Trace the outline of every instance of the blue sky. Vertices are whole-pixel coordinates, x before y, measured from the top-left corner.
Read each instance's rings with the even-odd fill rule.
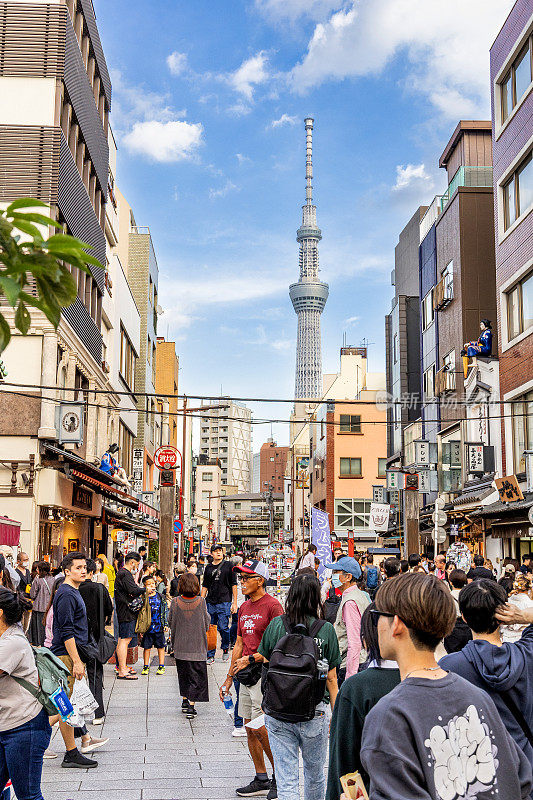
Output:
[[[390,308],[390,277],[398,234],[415,210],[445,188],[445,177],[436,162],[459,119],[490,118],[488,50],[512,3],[508,0],[448,0],[444,19],[440,0],[164,0],[94,0],[101,36],[113,81],[112,123],[119,145],[117,182],[133,207],[137,223],[151,228],[160,269],[161,334],[176,340],[180,361],[180,391],[213,395],[290,397],[293,393],[296,318],[288,297],[288,284],[298,279],[298,247],[295,239],[305,195],[304,116],[314,116],[314,191],[323,238],[320,246],[321,278],[330,284],[330,296],[322,318],[323,372],[336,372],[344,331],[350,344],[370,340],[370,370],[384,370],[384,316]],[[252,405],[257,417],[287,417],[288,406]],[[254,428],[255,448],[271,433],[269,424]],[[279,443],[287,443],[287,425],[273,425]]]

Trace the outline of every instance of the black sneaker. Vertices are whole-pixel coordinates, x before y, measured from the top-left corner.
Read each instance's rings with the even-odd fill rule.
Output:
[[[189,709],[189,702],[187,699],[183,699],[182,702],[181,709],[182,713],[186,714]]]
[[[269,791],[267,796],[267,800],[277,800],[278,795],[277,794],[277,787],[275,775],[273,775],[271,782],[270,790]]]
[[[98,766],[98,761],[88,758],[82,754],[76,749],[76,752],[70,755],[66,752],[61,765],[64,768],[79,768],[81,769],[94,768]]]
[[[198,716],[198,713],[195,708],[191,705],[187,708],[186,714],[186,718],[188,719],[192,719]]]
[[[261,780],[256,777],[247,786],[237,789],[236,790],[236,794],[242,797],[250,797],[255,796],[268,795],[271,786],[271,782],[269,779]]]

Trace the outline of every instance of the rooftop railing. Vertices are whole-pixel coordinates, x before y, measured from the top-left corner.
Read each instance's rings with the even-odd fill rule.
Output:
[[[448,188],[441,198],[440,205],[441,212],[446,206],[457,189],[462,186],[467,187],[493,187],[493,169],[489,166],[460,166],[450,182]]]

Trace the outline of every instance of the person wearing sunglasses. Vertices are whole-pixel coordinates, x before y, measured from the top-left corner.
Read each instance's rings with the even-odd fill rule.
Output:
[[[435,576],[415,573],[400,575],[384,583],[376,595],[376,608],[370,612],[377,628],[381,657],[397,661],[402,682],[373,707],[365,720],[360,755],[362,765],[370,777],[369,800],[435,800],[469,798],[473,800],[488,800],[494,797],[527,800],[531,790],[532,776],[530,763],[507,731],[493,701],[488,694],[458,675],[446,672],[435,660],[435,649],[442,639],[452,631],[456,620],[454,601],[445,583]]]
[[[273,619],[283,614],[283,608],[279,601],[266,593],[266,583],[269,578],[269,572],[266,564],[254,558],[234,567],[234,571],[240,579],[245,600],[239,609],[236,641],[233,649],[231,662],[227,677],[220,689],[221,700],[230,691],[232,683],[239,681],[239,671],[254,669],[257,676],[256,682],[252,686],[239,682],[238,692],[239,714],[244,720],[245,725],[262,714],[261,670],[258,666],[263,660],[258,651],[263,634]],[[266,773],[265,755],[270,762],[274,771],[274,762],[265,725],[257,729],[245,728],[248,739],[248,748],[255,767],[255,776],[249,785],[236,789],[237,795],[244,797],[267,795],[268,800],[273,800],[278,796],[274,773],[271,781]]]

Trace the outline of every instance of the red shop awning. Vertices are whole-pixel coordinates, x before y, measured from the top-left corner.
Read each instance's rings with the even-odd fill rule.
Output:
[[[96,491],[104,496],[123,504],[136,510],[138,509],[139,501],[131,495],[113,486],[108,485],[87,474],[75,469],[71,469],[71,476],[89,486],[93,487]]]
[[[0,545],[17,546],[19,545],[21,523],[10,519],[7,517],[0,516]]]

